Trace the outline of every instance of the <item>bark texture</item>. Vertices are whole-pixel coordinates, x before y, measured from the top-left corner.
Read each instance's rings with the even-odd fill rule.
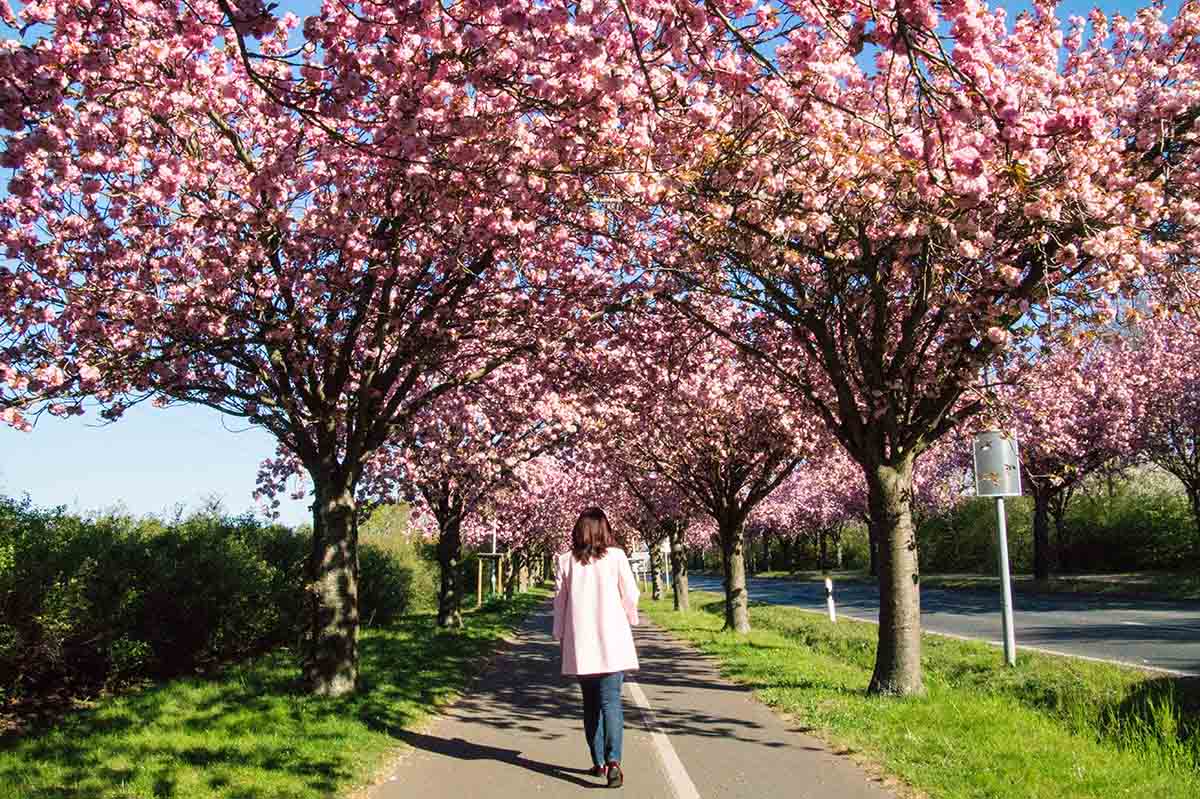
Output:
[[[355,691],[358,674],[358,554],[354,491],[350,480],[330,471],[321,470],[313,476],[315,492],[313,546],[309,561],[310,625],[304,675],[311,693],[323,696],[342,696]]]
[[[917,545],[911,514],[913,460],[910,456],[895,464],[883,464],[867,468],[868,494],[872,523],[878,534],[878,560],[880,601],[878,650],[874,671],[869,688],[869,693],[906,696],[923,694],[924,690],[921,665],[920,602]]]
[[[743,528],[740,520],[726,519],[721,524],[720,535],[722,542],[725,594],[725,620],[724,629],[744,634],[750,632],[751,628],[748,609]]]
[[[462,557],[461,528],[457,518],[438,523],[440,527],[437,549],[440,574],[437,623],[440,628],[454,629],[463,627],[461,611],[462,599],[461,577]]]
[[[523,567],[523,553],[519,550],[515,550],[511,553],[510,560],[510,572],[507,578],[506,585],[506,594],[507,598],[512,599],[518,591],[522,592],[526,591],[521,582],[521,575]]]
[[[867,524],[869,559],[869,575],[873,577],[879,577],[879,538],[875,524],[873,520],[868,519]]]
[[[687,554],[684,544],[684,531],[681,525],[674,525],[671,530],[671,561],[674,610],[679,611],[690,611],[690,600],[688,590],[688,569]]]
[[[663,591],[663,572],[662,555],[660,546],[656,544],[651,546],[650,551],[650,563],[652,579],[652,598],[657,601],[662,599]]]

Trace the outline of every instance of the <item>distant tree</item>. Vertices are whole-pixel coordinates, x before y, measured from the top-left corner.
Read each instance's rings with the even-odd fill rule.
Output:
[[[1123,344],[1123,359],[1119,366],[1124,377],[1133,386],[1135,406],[1133,417],[1136,431],[1136,446],[1141,456],[1174,475],[1184,486],[1196,527],[1193,546],[1193,557],[1200,561],[1200,323],[1186,317],[1169,317],[1140,325],[1137,338]]]

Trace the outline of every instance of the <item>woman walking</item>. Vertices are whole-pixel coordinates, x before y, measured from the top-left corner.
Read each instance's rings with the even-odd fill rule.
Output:
[[[606,777],[609,788],[623,785],[621,764],[623,735],[623,714],[621,692],[625,671],[639,668],[631,627],[638,624],[638,588],[626,553],[617,546],[609,522],[601,509],[593,507],[583,511],[573,529],[571,551],[560,555],[557,562],[557,591],[554,603],[554,637],[561,642],[562,674],[577,677],[582,693],[585,734],[593,762],[592,775]]]

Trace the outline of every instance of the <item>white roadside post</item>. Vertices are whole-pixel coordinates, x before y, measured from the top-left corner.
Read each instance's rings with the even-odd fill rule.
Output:
[[[494,523],[492,526],[492,544],[491,551],[492,563],[491,588],[493,595],[499,592],[498,576],[499,566],[499,560],[497,552],[497,531]]]
[[[836,623],[836,613],[835,602],[833,592],[833,582],[831,578],[827,576],[824,581],[826,592],[827,605],[828,615],[831,622]]]
[[[1003,602],[1003,628],[1005,661],[1010,666],[1016,666],[1016,651],[1010,569],[1009,564],[1004,496],[1021,496],[1020,474],[1017,441],[1015,436],[996,430],[987,430],[977,434],[974,441],[974,469],[977,496],[995,496],[997,510],[999,563]]]

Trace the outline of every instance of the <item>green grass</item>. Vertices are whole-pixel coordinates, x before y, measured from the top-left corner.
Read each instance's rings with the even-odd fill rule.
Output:
[[[755,629],[747,638],[721,632],[720,600],[717,594],[695,592],[692,603],[703,609],[684,614],[672,612],[668,601],[645,603],[652,619],[716,657],[727,675],[754,688],[762,701],[795,718],[799,726],[877,765],[934,799],[1000,798],[1025,799],[1078,799],[1147,796],[1169,799],[1200,796],[1200,681],[1168,679],[1132,669],[1031,653],[1022,654],[1015,669],[1005,668],[995,647],[928,635],[922,644],[927,695],[910,699],[876,698],[865,695],[874,661],[876,626],[843,620],[835,625],[820,615],[789,608],[754,604],[751,616]]]
[[[432,615],[416,614],[389,628],[364,630],[360,640],[362,690],[351,698],[313,699],[298,689],[295,656],[283,650],[231,669],[212,679],[188,679],[169,682],[131,695],[101,700],[93,708],[69,715],[51,729],[0,740],[0,796],[4,799],[137,799],[156,797],[179,799],[300,799],[331,796],[368,782],[400,747],[397,733],[421,721],[431,710],[459,693],[503,635],[509,633],[547,594],[538,592],[517,597],[512,603],[496,602],[466,617],[468,627],[461,633],[437,632]]]
[[[1028,575],[1016,575],[1013,579],[1014,588],[1022,593],[1033,594],[1076,594],[1171,600],[1189,600],[1200,599],[1200,575],[1190,572],[1133,572],[1120,574],[1072,575],[1056,576],[1042,582]],[[999,577],[990,575],[962,574],[921,574],[921,584],[925,587],[965,590],[990,590],[999,587]],[[826,574],[815,570],[791,572],[775,570],[757,573],[753,577],[773,579],[788,579],[806,582],[821,582]],[[838,582],[865,583],[875,584],[876,578],[860,571],[836,571],[829,574]]]

